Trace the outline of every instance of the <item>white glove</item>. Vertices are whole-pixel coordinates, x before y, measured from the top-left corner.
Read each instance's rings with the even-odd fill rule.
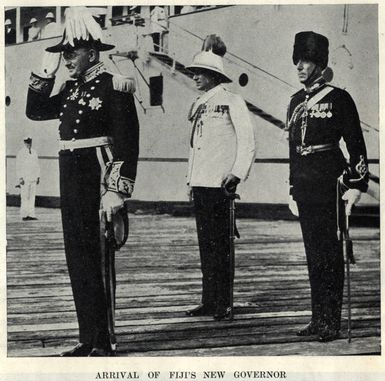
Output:
[[[355,204],[360,200],[361,196],[361,191],[357,189],[349,189],[343,194],[342,199],[346,201],[347,201],[346,207],[345,211],[346,215],[351,215],[352,206]]]
[[[297,217],[299,216],[299,213],[297,203],[293,198],[292,195],[289,195],[288,206],[292,214]]]
[[[120,194],[115,192],[107,191],[102,197],[102,208],[105,212],[106,213],[107,221],[110,222],[112,221],[112,215],[114,214],[120,209],[124,206],[124,202],[125,198],[124,196]]]
[[[50,78],[54,77],[60,66],[61,58],[61,54],[59,53],[44,52],[40,73],[42,77],[46,78]]]

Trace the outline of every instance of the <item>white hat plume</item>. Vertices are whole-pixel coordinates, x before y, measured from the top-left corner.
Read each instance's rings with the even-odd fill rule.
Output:
[[[66,37],[64,43],[65,45],[67,42],[74,47],[74,39],[82,40],[89,40],[90,34],[94,40],[98,40],[103,41],[102,29],[93,16],[97,16],[101,13],[99,8],[88,8],[84,6],[78,6],[76,7],[70,7],[66,9],[65,14],[65,23]]]

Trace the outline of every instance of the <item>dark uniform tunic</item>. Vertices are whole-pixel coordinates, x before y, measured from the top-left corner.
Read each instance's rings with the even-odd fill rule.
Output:
[[[344,262],[341,244],[337,236],[337,181],[344,171],[344,190],[352,187],[366,192],[368,175],[366,150],[360,125],[359,117],[353,100],[346,91],[318,82],[309,93],[303,89],[292,96],[288,110],[288,121],[290,148],[290,176],[291,194],[297,203],[307,259],[311,287],[312,309],[312,320],[321,327],[339,330],[342,302],[344,275]],[[338,144],[342,136],[350,156],[349,167]],[[326,88],[331,90],[312,106],[310,100]]]
[[[100,196],[101,166],[96,147],[69,150],[63,150],[59,153],[61,206],[65,248],[67,262],[79,324],[80,342],[102,348],[108,344],[107,312],[106,297],[102,279],[99,211],[100,205]],[[76,142],[80,140],[105,136],[111,137],[113,141],[112,151],[113,161],[121,163],[119,177],[122,184],[133,186],[135,180],[137,167],[139,126],[133,96],[129,92],[116,90],[116,78],[106,72],[103,64],[99,63],[90,69],[80,79],[67,81],[60,92],[56,96],[49,97],[54,84],[54,79],[44,79],[32,74],[28,95],[26,114],[30,119],[37,120],[60,119],[59,131],[61,140]],[[107,149],[99,148],[104,162],[108,162]],[[124,195],[130,196],[127,188],[121,187],[118,191]]]

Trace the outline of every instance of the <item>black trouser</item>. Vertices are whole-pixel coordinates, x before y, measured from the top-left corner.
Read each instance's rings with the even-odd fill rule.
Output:
[[[337,236],[337,209],[335,203],[323,204],[310,204],[298,202],[299,216],[305,248],[311,289],[312,313],[312,320],[316,323],[323,327],[339,330],[340,326],[343,293],[344,273],[344,262],[342,245]]]
[[[230,292],[230,271],[229,267],[230,241],[229,235],[230,229],[229,212],[230,202],[221,188],[193,187],[193,193],[196,222],[199,245],[202,275],[202,302],[206,307],[214,312],[221,311],[229,306]]]
[[[79,342],[99,347],[106,347],[109,341],[107,319],[107,307],[102,275],[99,211],[100,195],[100,166],[96,154],[96,148],[90,148],[61,153],[59,162],[60,168],[60,184],[62,220],[66,258],[79,325]]]

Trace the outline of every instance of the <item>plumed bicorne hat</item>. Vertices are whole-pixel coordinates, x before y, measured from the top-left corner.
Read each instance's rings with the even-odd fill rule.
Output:
[[[227,49],[225,44],[219,36],[214,34],[207,36],[203,43],[202,50],[197,54],[194,57],[192,64],[186,67],[191,71],[194,72],[198,71],[202,69],[211,71],[219,75],[224,83],[228,83],[232,81],[224,71],[223,58],[222,58],[226,53]]]
[[[311,31],[303,31],[305,32],[300,32],[295,35],[295,39],[293,53],[292,58],[295,65],[297,64],[300,59],[310,61],[314,63],[324,69],[327,67],[328,61],[328,53],[329,43],[328,39],[324,36]]]
[[[96,8],[78,7],[70,7],[66,9],[65,16],[65,25],[63,37],[59,44],[46,48],[46,51],[54,53],[71,50],[83,47],[95,49],[99,51],[105,51],[113,49],[115,46],[103,42],[103,33],[101,27],[95,18],[98,14]]]

